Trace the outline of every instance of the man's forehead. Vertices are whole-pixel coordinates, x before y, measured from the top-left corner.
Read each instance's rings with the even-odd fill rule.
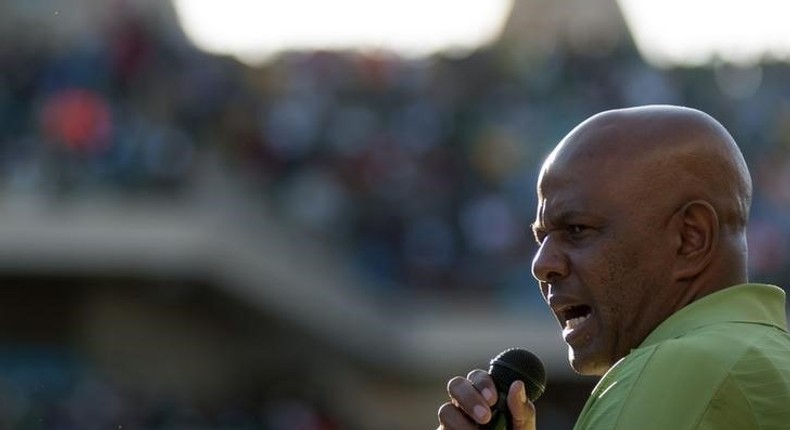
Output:
[[[537,188],[538,197],[541,198],[560,191],[570,192],[575,191],[604,191],[608,188],[616,187],[633,183],[634,176],[638,174],[640,167],[640,161],[634,158],[608,154],[603,153],[590,153],[573,157],[553,158],[547,159],[542,168],[538,177]]]
[[[566,160],[561,163],[550,163],[544,166],[537,184],[538,207],[536,216],[538,220],[565,218],[572,216],[594,215],[599,217],[621,211],[623,206],[629,205],[628,199],[643,181],[639,177],[638,169],[631,165],[627,159],[620,157],[608,157],[602,155],[580,160]]]
[[[563,184],[559,183],[552,184],[538,189],[538,199],[537,218],[541,219],[545,217],[554,218],[566,218],[572,216],[580,216],[592,214],[599,215],[605,212],[612,202],[614,193],[609,193],[604,185],[600,186],[581,183],[577,184],[568,182]]]

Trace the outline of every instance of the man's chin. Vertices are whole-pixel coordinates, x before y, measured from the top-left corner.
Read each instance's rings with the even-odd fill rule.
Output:
[[[601,376],[606,373],[611,366],[607,361],[599,359],[595,359],[596,357],[585,356],[585,355],[574,351],[573,349],[569,348],[569,361],[572,368],[577,374],[588,376]]]

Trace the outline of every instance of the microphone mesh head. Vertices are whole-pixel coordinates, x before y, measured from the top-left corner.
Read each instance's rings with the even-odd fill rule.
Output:
[[[532,353],[526,350],[518,348],[511,348],[502,352],[491,360],[489,372],[498,390],[501,392],[507,393],[511,384],[517,380],[522,380],[525,384],[527,395],[532,402],[536,400],[544,393],[546,382],[546,378],[544,366],[540,359]]]

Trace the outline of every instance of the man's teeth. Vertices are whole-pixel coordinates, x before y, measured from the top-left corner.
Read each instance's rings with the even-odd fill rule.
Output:
[[[585,316],[578,317],[567,320],[565,326],[566,329],[574,329],[588,319],[589,315],[585,315]]]

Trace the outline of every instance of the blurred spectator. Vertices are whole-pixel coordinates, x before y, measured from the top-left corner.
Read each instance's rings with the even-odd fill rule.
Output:
[[[41,116],[44,135],[56,143],[76,152],[94,153],[107,148],[112,138],[112,118],[108,104],[100,95],[91,90],[75,88],[70,88],[50,95],[44,100]]]

